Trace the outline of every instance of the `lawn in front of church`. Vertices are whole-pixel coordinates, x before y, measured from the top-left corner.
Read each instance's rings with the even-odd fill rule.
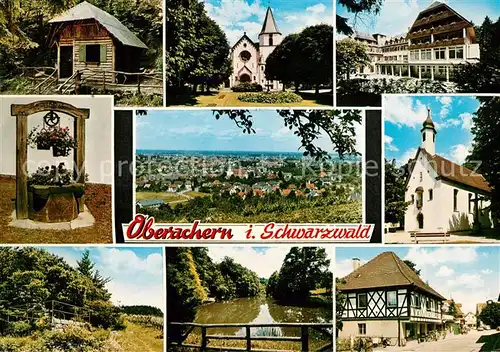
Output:
[[[242,93],[223,90],[218,92],[201,93],[194,95],[184,96],[175,98],[171,97],[167,97],[167,105],[180,106],[225,107],[271,107],[275,106],[306,107],[325,107],[333,105],[333,99],[331,91],[320,92],[319,96],[315,96],[313,92],[300,92],[299,94],[303,99],[301,102],[297,103],[265,104],[267,103],[252,103],[240,101],[238,97]]]

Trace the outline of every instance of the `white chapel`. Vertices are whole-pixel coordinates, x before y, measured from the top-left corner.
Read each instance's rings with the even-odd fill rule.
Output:
[[[421,131],[421,144],[417,151],[415,158],[409,161],[409,170],[410,174],[406,186],[405,200],[411,202],[405,213],[405,231],[436,232],[455,232],[469,230],[480,224],[481,228],[490,228],[494,225],[489,212],[491,187],[482,175],[436,154],[436,142],[437,132],[429,110]],[[475,223],[474,218],[480,220]]]
[[[278,28],[270,7],[268,6],[262,28],[258,37],[259,41],[255,42],[245,34],[232,47],[230,55],[233,71],[229,81],[231,88],[243,82],[258,83],[265,89],[277,90],[282,89],[282,84],[278,81],[267,81],[265,75],[265,67],[267,58],[282,41],[282,35]]]

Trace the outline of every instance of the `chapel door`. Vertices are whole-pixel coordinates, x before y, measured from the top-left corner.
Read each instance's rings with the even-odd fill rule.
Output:
[[[59,78],[68,78],[72,76],[73,74],[73,46],[61,46],[60,49],[60,59],[59,68],[60,72],[59,74]]]

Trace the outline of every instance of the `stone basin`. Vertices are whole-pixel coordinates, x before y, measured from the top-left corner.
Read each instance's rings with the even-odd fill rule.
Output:
[[[30,185],[28,188],[28,218],[35,221],[50,223],[65,222],[71,221],[77,218],[79,213],[83,211],[83,200],[85,184],[71,184],[69,185],[60,186]]]

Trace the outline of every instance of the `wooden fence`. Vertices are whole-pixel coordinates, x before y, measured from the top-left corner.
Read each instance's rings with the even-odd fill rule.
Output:
[[[313,351],[322,352],[333,351],[333,339],[331,331],[333,331],[333,324],[311,323],[279,323],[257,324],[206,324],[188,323],[172,322],[167,324],[167,333],[170,326],[183,326],[188,327],[188,331],[183,337],[183,341],[169,341],[168,344],[173,346],[193,348],[199,351],[252,351],[256,352],[277,351],[276,349],[260,349],[252,348],[252,341],[273,341],[278,342],[282,341],[289,342],[294,342],[301,345],[300,351],[305,352],[312,351],[309,346],[310,338],[310,329],[315,330],[323,334],[328,335],[331,342]],[[251,336],[251,328],[266,328],[264,327],[277,328],[295,328],[300,329],[300,336]],[[216,328],[241,328],[245,329],[245,336],[221,335],[208,335],[207,330]],[[246,348],[208,346],[210,340],[236,340],[245,341]],[[201,342],[199,345],[195,344],[188,344],[182,343],[185,339],[195,328],[201,328]]]

